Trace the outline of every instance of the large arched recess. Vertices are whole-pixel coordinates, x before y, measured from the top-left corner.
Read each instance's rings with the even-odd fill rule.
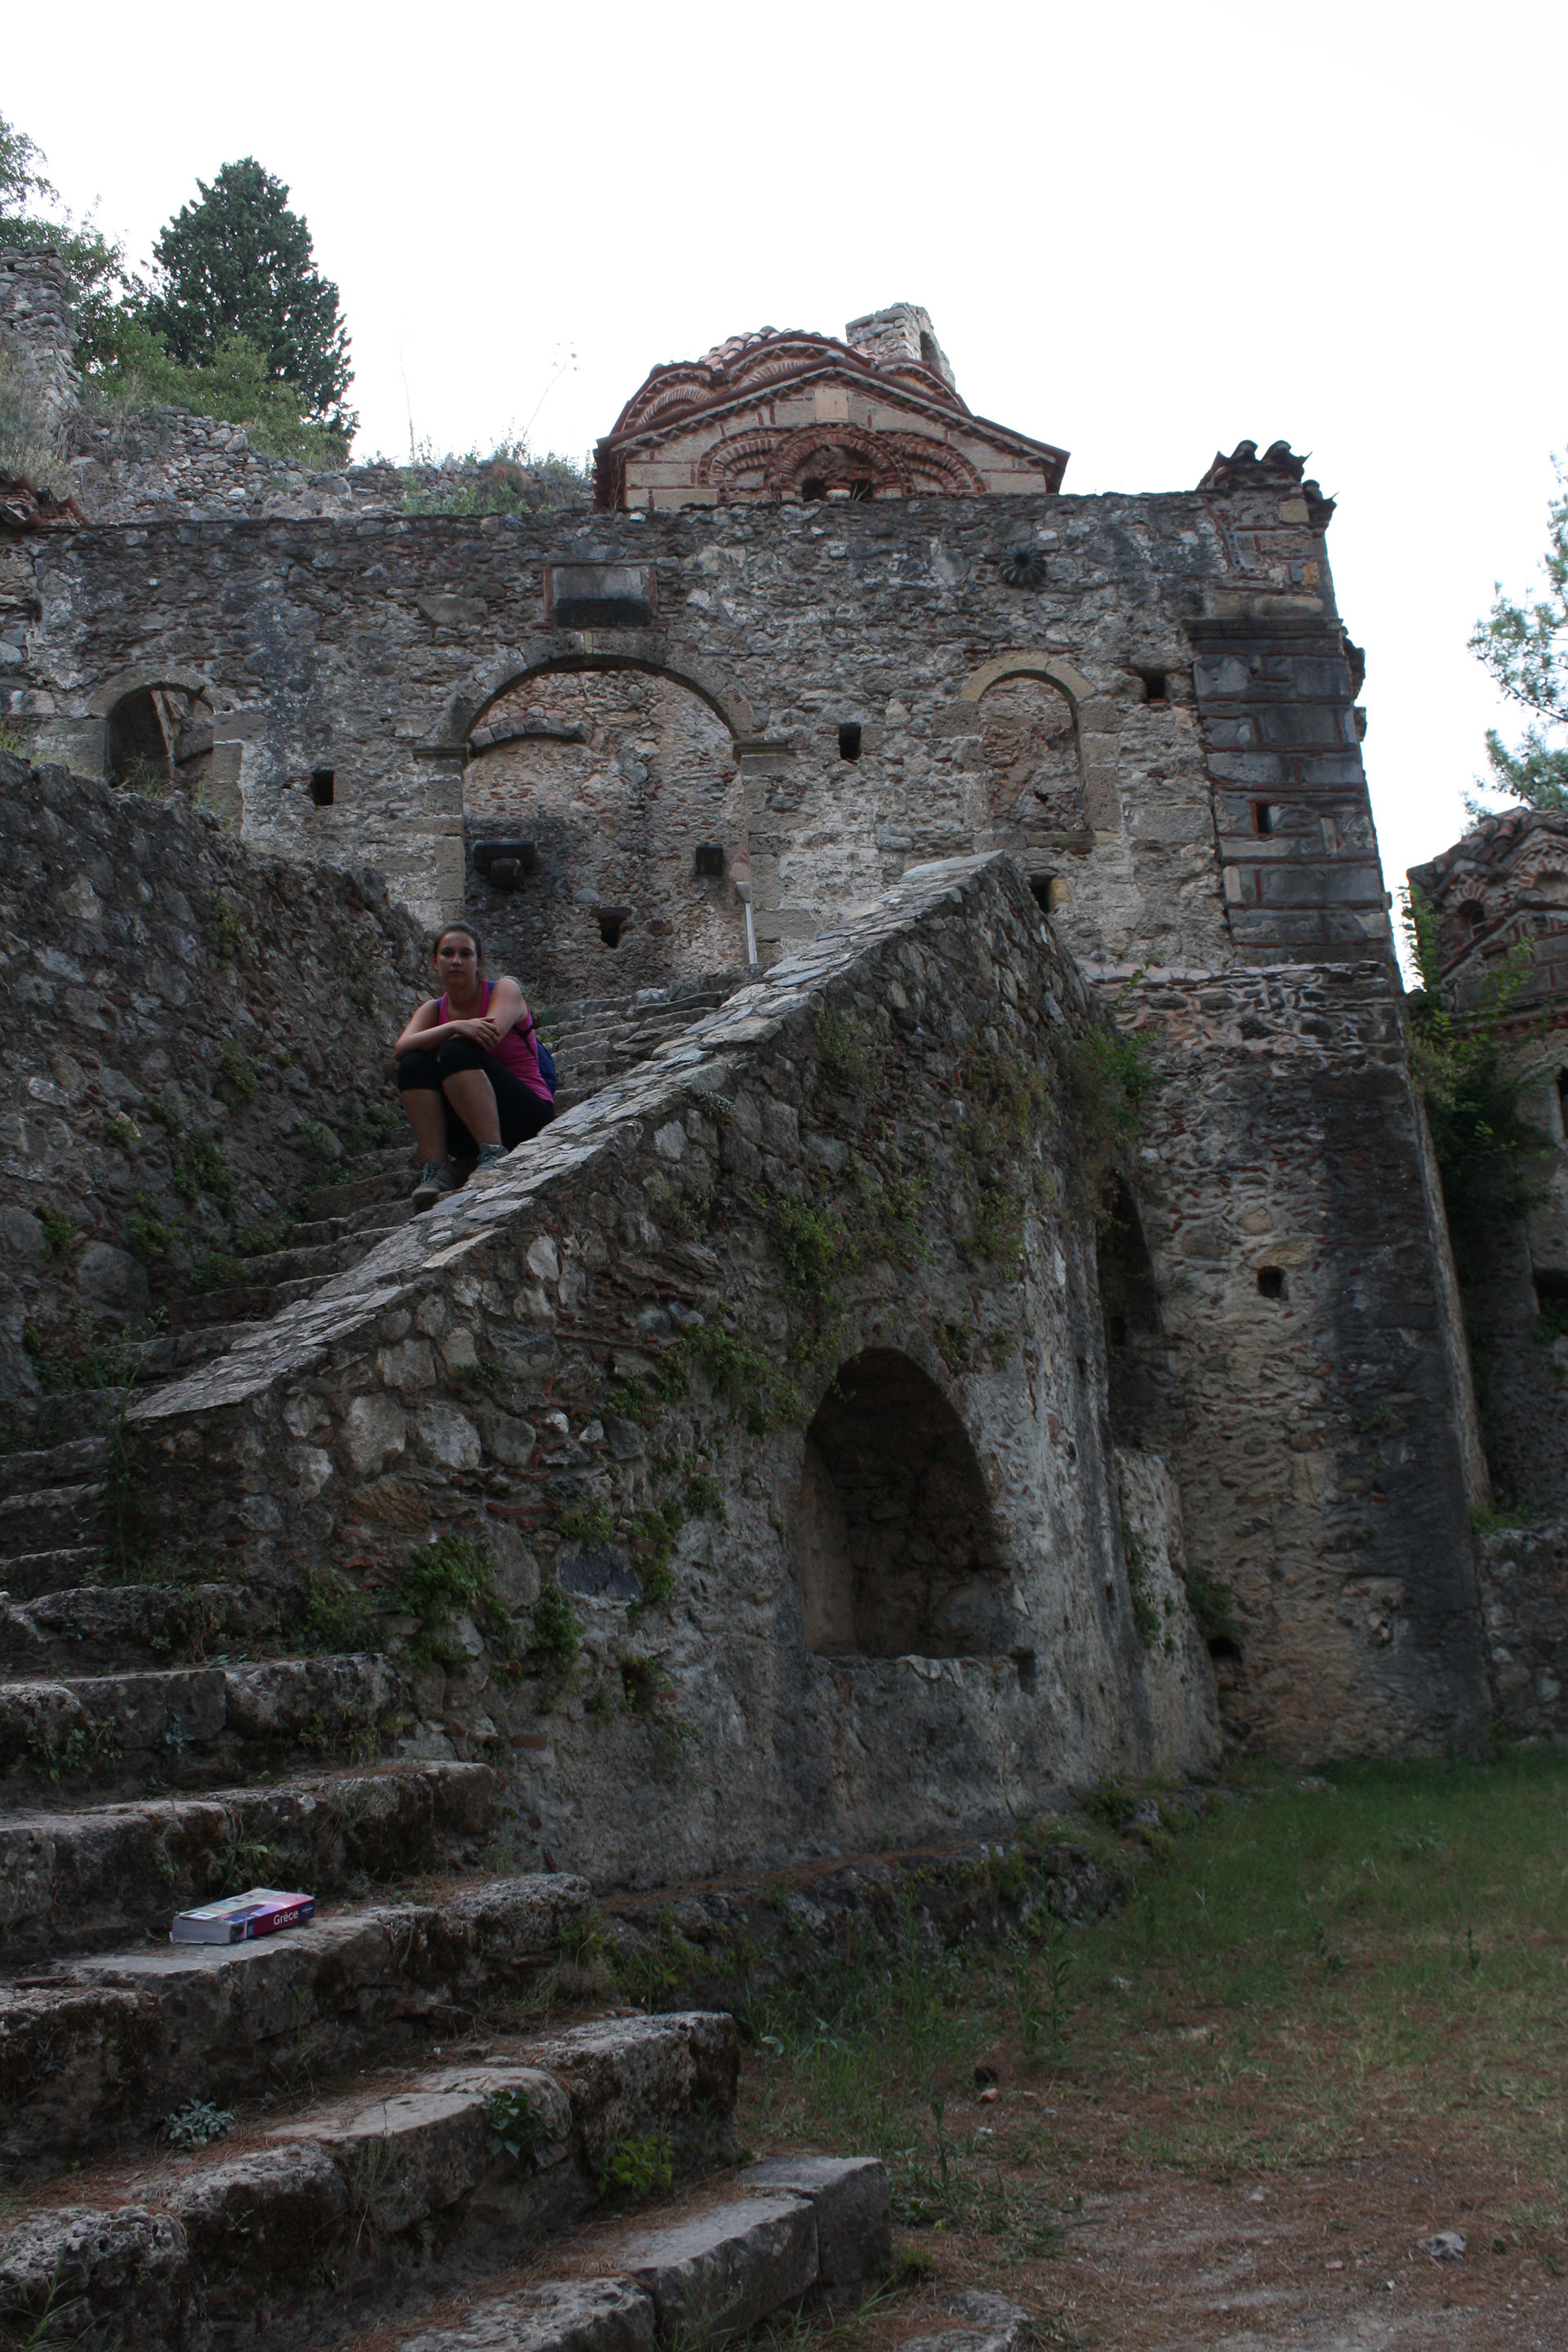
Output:
[[[1016,1636],[1002,1543],[973,1446],[956,1411],[932,1380],[906,1355],[873,1347],[841,1365],[806,1433],[798,1525],[803,1606],[807,1647],[824,1655],[994,1656],[1009,1654]]]
[[[216,708],[212,683],[201,673],[165,664],[122,670],[102,683],[89,700],[89,715],[102,722],[102,768],[108,782],[158,793],[176,784],[194,792],[207,775],[213,755]]]
[[[709,680],[639,655],[586,653],[574,647],[521,668],[508,663],[483,680],[489,690],[468,721],[462,780],[466,908],[483,931],[493,965],[503,962],[530,986],[558,1001],[680,983],[748,963],[743,890],[750,885],[749,831],[734,729],[751,717]]]

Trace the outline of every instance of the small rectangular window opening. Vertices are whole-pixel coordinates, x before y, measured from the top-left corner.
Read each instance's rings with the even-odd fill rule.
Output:
[[[862,726],[858,723],[845,723],[840,725],[837,731],[839,754],[842,759],[852,761],[858,761],[861,757],[862,739]]]
[[[313,770],[309,782],[312,803],[319,807],[331,806],[334,801],[335,771],[324,767]]]
[[[1557,1084],[1560,1115],[1565,1140],[1568,1140],[1568,1068],[1560,1073]]]
[[[1145,700],[1149,703],[1166,702],[1169,698],[1168,674],[1163,671],[1143,671],[1142,675],[1145,688]]]
[[[1258,1270],[1257,1279],[1258,1290],[1263,1297],[1272,1300],[1281,1300],[1286,1295],[1286,1278],[1283,1269],[1266,1266]]]
[[[1110,1319],[1110,1335],[1112,1345],[1119,1348],[1126,1346],[1128,1342],[1129,1329],[1127,1318],[1121,1314],[1113,1314]]]
[[[601,941],[608,948],[615,949],[619,948],[625,928],[630,919],[630,910],[626,908],[602,907],[595,911]]]
[[[1052,902],[1051,894],[1054,877],[1047,875],[1030,877],[1029,887],[1034,899],[1042,912],[1049,913]]]
[[[712,878],[722,877],[724,872],[724,851],[721,844],[699,844],[694,850],[694,870],[698,877]]]
[[[1266,836],[1275,832],[1275,811],[1273,805],[1266,802],[1257,802],[1252,804],[1252,819],[1254,831],[1257,835]]]

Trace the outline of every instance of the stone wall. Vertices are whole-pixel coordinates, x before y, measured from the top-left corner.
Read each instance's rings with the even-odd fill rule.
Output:
[[[0,963],[11,1014],[0,1049],[0,1162],[7,1195],[0,1215],[0,1412],[25,1424],[38,1397],[37,1358],[60,1372],[184,1288],[205,1257],[231,1251],[246,1228],[265,1227],[334,1160],[372,1108],[391,1105],[381,1060],[417,993],[423,965],[419,938],[376,879],[254,857],[177,793],[155,803],[0,754]]]
[[[1079,954],[1215,968],[1237,957],[1239,900],[1227,898],[1215,840],[1225,795],[1264,785],[1246,763],[1268,761],[1272,795],[1310,802],[1311,828],[1292,835],[1291,889],[1339,910],[1314,932],[1319,952],[1386,951],[1387,913],[1369,887],[1370,817],[1352,718],[1352,683],[1318,524],[1300,498],[1262,488],[1142,498],[912,498],[868,506],[700,509],[664,516],[439,518],[374,514],[347,520],[164,521],[28,542],[32,604],[11,709],[41,721],[53,753],[95,771],[116,693],[174,670],[200,678],[237,769],[247,839],[286,855],[376,865],[422,920],[463,903],[463,768],[496,700],[537,673],[615,667],[652,670],[703,698],[726,729],[742,796],[760,948],[764,962],[875,896],[914,861],[1007,845],[1052,898],[1062,936]],[[1071,706],[1072,753],[1054,735],[1043,799],[994,765],[1013,715],[988,697],[1036,679]],[[1311,756],[1236,747],[1263,723],[1335,739]],[[575,580],[562,613],[638,612],[638,626],[560,625],[555,582]],[[336,778],[330,808],[310,803],[310,776],[323,766]],[[1215,667],[1216,695],[1194,688],[1198,653]],[[1302,950],[1287,929],[1261,960]]]
[[[68,282],[57,255],[47,249],[22,250],[0,250],[0,351],[19,362],[35,382],[47,411],[57,423],[62,422],[79,397],[80,379],[74,360],[76,336]]]
[[[1302,1757],[1463,1744],[1481,1731],[1485,1708],[1466,1482],[1483,1478],[1452,1276],[1432,1238],[1437,1216],[1423,1120],[1407,1076],[1400,1002],[1384,967],[1368,965],[1208,973],[1123,971],[1099,974],[1101,997],[1144,1045],[1157,1076],[1139,1158],[1142,1224],[1152,1263],[1142,1286],[1123,1274],[1111,1328],[1111,1396],[1118,1437],[1164,1455],[1180,1485],[1190,1566],[1234,1597],[1239,1635],[1220,1670],[1227,1736]]]
[[[1561,1743],[1568,1737],[1568,1522],[1560,1520],[1526,1528],[1504,1528],[1482,1537],[1478,1547],[1481,1594],[1490,1657],[1492,1687],[1499,1732],[1508,1738]]]
[[[310,1567],[372,1585],[434,1536],[483,1540],[529,1655],[514,1664],[490,1620],[460,1625],[467,1662],[412,1667],[420,1714],[410,1752],[483,1751],[503,1762],[518,1810],[518,1853],[647,1884],[761,1857],[1006,1827],[1107,1769],[1190,1769],[1215,1753],[1208,1661],[1172,1578],[1173,1498],[1146,1465],[1137,1505],[1156,1618],[1142,1639],[1122,1555],[1123,1501],[1110,1445],[1092,1233],[1086,1221],[1060,1052],[1095,1016],[1017,873],[996,860],[912,875],[872,913],[789,961],[694,1029],[223,1360],[133,1408],[149,1542],[287,1584]],[[897,1393],[868,1467],[842,1452],[834,1427]],[[569,1595],[583,1644],[574,1660],[528,1612],[542,1591]],[[802,1549],[812,1547],[819,1601],[807,1621]],[[806,1495],[808,1445],[830,1492]]]

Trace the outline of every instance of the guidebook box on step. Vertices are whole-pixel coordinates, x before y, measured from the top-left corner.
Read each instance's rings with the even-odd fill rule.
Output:
[[[311,1922],[316,1903],[310,1895],[258,1888],[176,1915],[170,1940],[198,1944],[233,1944]]]

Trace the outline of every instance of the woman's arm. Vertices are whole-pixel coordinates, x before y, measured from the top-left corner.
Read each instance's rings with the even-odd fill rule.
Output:
[[[492,986],[486,1024],[493,1032],[496,1043],[528,1015],[528,1008],[519,985],[512,978],[502,976]]]
[[[439,1000],[427,1000],[420,1004],[399,1036],[393,1049],[395,1059],[417,1048],[426,1049],[439,1044],[460,1024],[438,1024]]]

